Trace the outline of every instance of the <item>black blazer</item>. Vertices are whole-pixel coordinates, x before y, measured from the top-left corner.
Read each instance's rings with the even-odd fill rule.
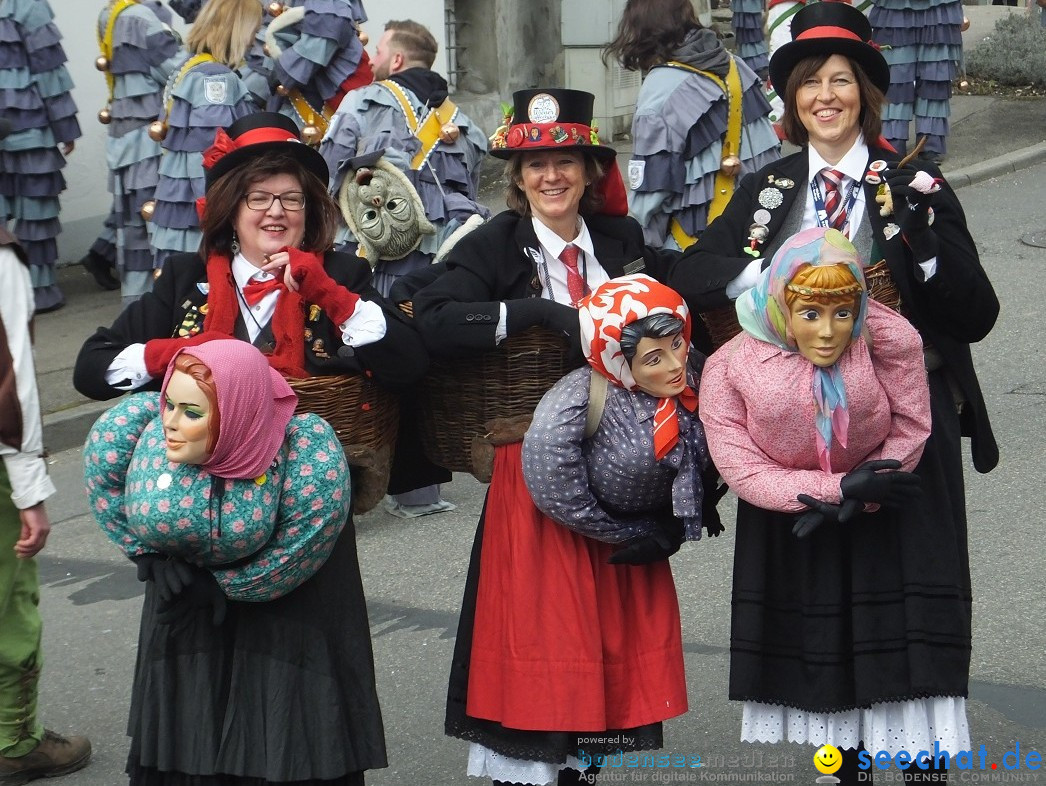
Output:
[[[877,185],[863,183],[865,199],[875,244],[883,255],[900,294],[904,314],[920,332],[925,343],[936,348],[967,402],[962,415],[963,435],[971,437],[975,469],[988,473],[998,463],[998,450],[974,368],[969,344],[983,339],[991,330],[999,313],[999,301],[982,266],[957,196],[946,182],[935,198],[933,230],[939,242],[936,273],[927,281],[900,232],[888,239],[883,231],[892,218],[880,216],[875,200]],[[745,178],[720,217],[715,220],[673,268],[667,283],[681,293],[693,310],[704,311],[730,304],[724,289],[753,259],[743,254],[755,210],[759,210],[758,193],[774,179],[787,178],[797,185],[791,189],[778,189],[784,199],[780,206],[769,210],[768,236],[775,238],[796,199],[807,195],[808,154],[803,150],[782,159]],[[895,153],[870,146],[870,160],[897,161],[900,157]],[[919,161],[912,165],[940,178],[939,168]]]
[[[109,328],[101,327],[83,344],[76,361],[73,380],[77,391],[91,399],[107,400],[125,393],[105,383],[104,374],[117,355],[131,344],[176,336],[184,322],[203,321],[200,309],[207,301],[206,265],[198,254],[179,254],[168,259],[154,283],[152,291],[127,307]],[[305,368],[311,375],[370,372],[379,383],[393,389],[403,389],[417,381],[427,369],[428,357],[420,338],[401,312],[387,303],[371,285],[371,270],[364,260],[348,254],[329,252],[324,256],[324,268],[333,279],[365,299],[382,304],[387,324],[386,334],[380,341],[339,354],[338,349],[343,347],[340,331],[324,313],[310,326],[314,334],[305,343]],[[326,357],[318,356],[314,350],[315,339],[323,339]],[[140,390],[158,390],[163,379],[154,379]]]
[[[541,287],[536,262],[527,249],[540,249],[531,219],[507,210],[464,237],[453,249],[445,261],[447,271],[413,295],[414,314],[427,345],[435,356],[494,349],[496,328],[500,317],[500,302],[541,296]],[[663,282],[678,257],[677,252],[658,252],[644,245],[642,228],[633,218],[596,215],[585,217],[599,264],[612,277],[643,272]]]

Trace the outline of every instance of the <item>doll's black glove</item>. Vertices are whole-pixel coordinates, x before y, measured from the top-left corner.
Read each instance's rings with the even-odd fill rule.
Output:
[[[913,473],[899,471],[902,462],[892,459],[882,459],[866,462],[844,476],[841,482],[841,490],[845,500],[858,500],[864,503],[874,503],[894,507],[900,506],[921,493],[921,479]],[[890,470],[884,472],[878,470]]]
[[[667,558],[678,552],[684,539],[683,520],[674,516],[668,516],[658,520],[656,528],[650,533],[637,537],[623,547],[614,552],[608,560],[609,564],[622,564],[639,565],[653,563]]]
[[[792,532],[797,538],[805,538],[825,523],[845,524],[863,507],[858,500],[845,500],[839,505],[828,503],[805,494],[798,494],[797,500],[812,510],[799,515],[793,527]]]
[[[165,601],[181,592],[186,584],[192,580],[193,574],[193,567],[181,559],[158,554],[148,554],[132,558],[137,567],[137,576],[139,581],[154,581],[160,600]]]
[[[938,241],[929,224],[929,211],[936,199],[936,193],[925,194],[911,186],[913,180],[921,172],[910,165],[900,167],[892,163],[882,174],[885,183],[889,186],[893,200],[893,220],[899,227],[917,262],[922,262],[938,256]]]
[[[714,469],[710,472],[703,475],[704,494],[702,504],[702,526],[709,537],[718,537],[725,529],[717,508],[718,503],[727,492],[729,488],[726,483],[718,484],[719,474]]]
[[[169,625],[173,628],[178,628],[187,623],[195,612],[202,609],[211,609],[211,625],[218,626],[224,621],[227,609],[227,601],[224,593],[211,572],[205,569],[182,562],[190,571],[189,580],[183,583],[181,590],[166,599],[162,598],[158,605],[156,618],[159,623]]]

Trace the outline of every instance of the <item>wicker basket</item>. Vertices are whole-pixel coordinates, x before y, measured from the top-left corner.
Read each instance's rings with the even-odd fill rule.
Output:
[[[900,296],[884,258],[864,271],[869,297],[895,310],[900,312]],[[739,333],[741,328],[738,322],[735,308],[733,302],[731,305],[703,312],[700,315],[711,337],[713,347],[717,349]]]
[[[491,420],[531,415],[541,398],[559,379],[578,365],[570,361],[566,338],[542,329],[531,329],[520,335],[508,338],[496,350],[452,360],[434,360],[423,383],[420,403],[422,444],[426,454],[434,463],[451,471],[470,472],[483,482],[489,479],[487,470],[473,465],[473,441],[489,434]]]
[[[287,380],[298,397],[297,413],[314,413],[330,423],[342,445],[353,476],[353,510],[359,515],[373,508],[386,494],[399,421],[398,398],[363,375],[332,375]]]

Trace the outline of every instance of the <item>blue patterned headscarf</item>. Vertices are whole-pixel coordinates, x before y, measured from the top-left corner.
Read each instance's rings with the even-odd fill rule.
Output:
[[[816,227],[797,233],[783,243],[755,287],[738,297],[736,307],[739,322],[744,331],[756,338],[789,352],[798,353],[798,347],[789,329],[789,309],[785,296],[786,288],[801,268],[808,265],[815,266],[847,265],[861,289],[857,297],[857,310],[851,341],[861,334],[867,310],[867,288],[856,249],[839,230]],[[830,451],[833,437],[845,448],[847,440],[848,412],[845,385],[839,368],[835,364],[828,368],[816,367],[813,379],[813,396],[816,408],[816,435],[819,463],[824,471],[831,472]]]

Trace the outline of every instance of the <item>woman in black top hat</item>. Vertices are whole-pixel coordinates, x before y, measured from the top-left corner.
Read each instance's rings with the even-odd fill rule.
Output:
[[[158,389],[168,362],[181,348],[232,335],[260,347],[274,368],[291,378],[350,372],[370,373],[379,384],[404,388],[423,374],[427,357],[413,328],[372,289],[366,261],[330,251],[337,209],[326,192],[327,166],[318,152],[301,142],[295,124],[281,115],[259,112],[236,121],[205,154],[206,202],[201,211],[202,251],[169,257],[150,292],[128,307],[109,328],[101,328],[83,344],[73,376],[77,389],[92,398],[109,399],[129,390]],[[351,516],[327,562],[312,579],[279,600],[262,603],[230,603],[227,619],[216,627],[203,607],[176,629],[158,620],[163,562],[139,564],[139,578],[147,579],[129,724],[131,744],[128,766],[131,784],[154,786],[240,786],[282,783],[349,786],[363,783],[363,771],[386,766],[382,723],[376,692],[368,623]],[[192,579],[173,602],[193,605],[202,591]]]
[[[931,393],[932,431],[916,471],[924,489],[913,524],[885,532],[879,550],[851,550],[851,538],[862,526],[861,516],[844,526],[825,526],[799,543],[785,526],[767,527],[751,504],[740,501],[735,562],[730,696],[745,702],[744,739],[764,741],[793,740],[843,747],[928,749],[936,739],[963,748],[968,740],[965,715],[971,641],[971,606],[961,436],[971,436],[974,468],[987,473],[998,463],[998,452],[971,358],[970,344],[987,336],[1000,306],[981,264],[957,197],[932,163],[904,164],[880,137],[880,110],[889,79],[888,63],[870,41],[871,29],[862,13],[844,3],[814,3],[800,10],[792,20],[792,41],[776,51],[770,63],[771,80],[785,96],[783,126],[790,141],[804,149],[746,178],[721,216],[680,261],[669,281],[698,312],[725,306],[754,284],[761,267],[793,233],[819,225],[843,230],[868,265],[884,260],[900,297],[901,311],[922,334]],[[809,628],[770,624],[782,615],[809,623]],[[817,565],[813,579],[800,566]]]
[[[491,778],[495,783],[572,784],[603,754],[661,747],[661,721],[686,710],[678,613],[666,557],[675,549],[658,552],[655,565],[606,565],[612,547],[542,518],[531,500],[523,480],[520,441],[496,447],[494,472],[471,559],[453,661],[446,720],[446,733],[470,741],[469,774]],[[538,325],[570,337],[581,363],[577,301],[611,277],[639,271],[663,278],[667,265],[643,244],[643,228],[626,214],[625,196],[612,148],[601,143],[591,123],[593,95],[570,89],[534,89],[515,92],[513,117],[494,135],[491,154],[505,160],[509,209],[463,238],[447,256],[445,274],[413,296],[414,312],[432,352],[458,356],[493,349],[504,339]]]

